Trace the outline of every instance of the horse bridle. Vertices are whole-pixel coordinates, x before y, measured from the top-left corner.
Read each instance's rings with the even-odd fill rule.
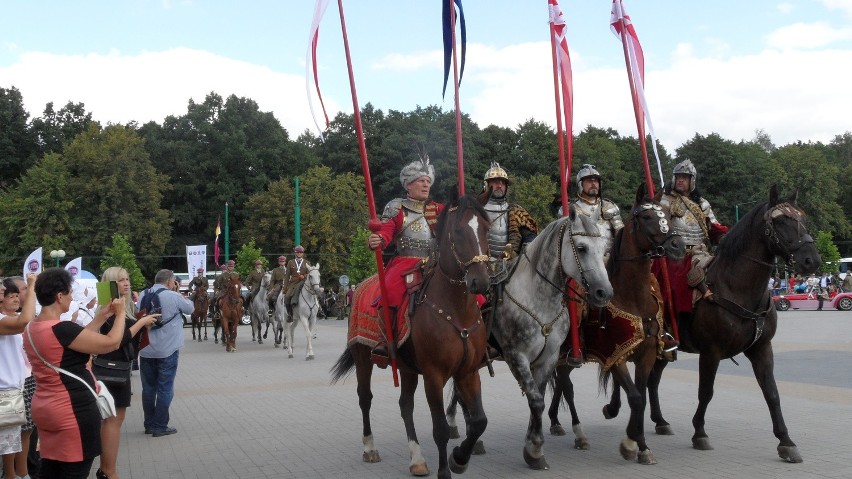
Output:
[[[627,260],[651,258],[661,258],[666,256],[666,250],[664,245],[675,236],[674,231],[670,228],[663,209],[660,205],[649,202],[636,206],[632,209],[631,214],[633,218],[633,232],[635,236],[638,232],[639,226],[639,215],[648,210],[653,210],[658,218],[659,230],[666,237],[660,242],[655,241],[653,232],[644,231],[646,238],[652,243],[652,250],[642,255],[634,257],[622,257],[617,259],[624,261]]]
[[[798,231],[802,226],[802,221],[804,214],[794,206],[787,202],[770,207],[764,215],[765,224],[764,233],[767,239],[770,252],[782,257],[789,266],[794,260],[794,254],[800,249],[807,244],[813,244],[814,240],[808,232],[800,236],[797,241],[788,247],[782,241],[778,234],[774,224],[774,220],[780,217],[785,216],[796,221]]]
[[[558,252],[558,261],[560,273],[565,284],[568,285],[570,277],[565,272],[562,261],[562,250],[565,234],[567,230],[574,258],[580,274],[581,284],[585,291],[589,291],[589,284],[586,278],[585,271],[580,261],[577,253],[576,244],[574,240],[574,236],[602,237],[600,233],[596,234],[591,234],[586,232],[578,233],[573,232],[570,218],[564,221],[560,227],[559,233]]]
[[[451,231],[448,229],[447,234],[447,238],[450,244],[450,248],[457,265],[462,272],[463,272],[462,279],[456,280],[451,277],[443,269],[438,261],[438,268],[445,277],[447,279],[453,284],[464,284],[466,275],[468,271],[468,267],[476,263],[487,262],[490,258],[488,254],[475,255],[468,261],[462,261],[455,248],[455,243],[452,239]],[[459,208],[456,206],[448,208],[450,212],[454,212]]]

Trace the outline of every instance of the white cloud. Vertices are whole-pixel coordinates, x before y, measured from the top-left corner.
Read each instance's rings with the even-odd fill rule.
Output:
[[[832,10],[840,10],[844,12],[848,16],[852,16],[852,0],[821,0],[821,2],[827,9]]]
[[[791,3],[785,2],[778,4],[776,8],[780,12],[784,14],[788,14],[794,11],[794,7]]]
[[[827,46],[839,41],[849,40],[852,39],[852,28],[835,28],[825,22],[817,22],[813,23],[797,23],[779,28],[774,31],[769,33],[766,38],[767,44],[771,48],[787,49],[806,48],[817,48]]]

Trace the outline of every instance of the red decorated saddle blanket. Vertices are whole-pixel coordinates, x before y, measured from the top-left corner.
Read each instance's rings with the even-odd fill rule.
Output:
[[[353,309],[350,319],[347,341],[348,346],[358,343],[373,348],[378,344],[387,342],[386,337],[386,330],[383,317],[380,316],[378,307],[380,302],[375,299],[381,296],[380,287],[377,274],[367,279],[356,289],[353,300]],[[397,346],[402,345],[407,339],[410,333],[410,325],[407,313],[409,298],[406,294],[398,310],[395,327],[396,328]]]

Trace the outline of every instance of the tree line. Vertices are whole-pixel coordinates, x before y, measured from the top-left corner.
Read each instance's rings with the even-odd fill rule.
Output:
[[[321,259],[324,282],[330,282],[345,273],[357,280],[369,273],[370,253],[362,250],[368,214],[353,114],[338,113],[323,138],[306,130],[293,139],[271,112],[262,112],[254,100],[209,92],[201,103],[189,99],[185,114],[156,122],[100,125],[82,103],[69,102],[57,111],[51,102],[37,118],[25,110],[22,92],[12,87],[0,89],[0,222],[6,234],[0,236],[0,267],[12,274],[33,248],[64,249],[70,257],[98,258],[113,244],[113,234],[121,234],[137,256],[146,278],[165,264],[162,257],[173,256],[171,267],[181,269],[185,245],[206,244],[211,255],[215,226],[229,203],[232,255],[250,243],[269,261],[295,247],[295,177],[300,179],[301,241],[311,260]],[[797,142],[777,147],[760,129],[750,141],[731,141],[715,133],[696,134],[672,152],[657,144],[667,182],[675,163],[689,157],[698,169],[697,185],[722,223],[730,224],[768,196],[769,186],[777,183],[783,192],[797,189],[810,231],[823,233],[845,256],[852,256],[852,183],[852,132],[841,132],[830,142]],[[377,207],[404,193],[398,178],[400,167],[427,152],[437,171],[432,197],[444,202],[457,187],[455,114],[436,106],[417,107],[410,111],[380,110],[367,103],[361,112]],[[466,115],[462,118],[466,192],[477,193],[491,161],[499,162],[513,177],[509,200],[523,205],[542,225],[554,219],[549,206],[558,191],[558,152],[555,132],[545,123],[531,118],[512,128],[489,125],[481,128]],[[582,164],[591,163],[603,174],[603,194],[628,212],[638,183],[645,181],[638,138],[622,134],[611,128],[589,125],[575,134],[571,191],[576,192],[575,174]],[[659,187],[655,166],[651,175]],[[655,158],[648,140],[649,158]]]

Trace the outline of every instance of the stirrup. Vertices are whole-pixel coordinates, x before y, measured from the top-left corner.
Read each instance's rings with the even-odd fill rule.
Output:
[[[390,362],[390,358],[385,344],[378,344],[371,352],[371,360],[375,365],[381,369],[386,369]]]
[[[663,343],[663,352],[668,353],[677,350],[679,347],[679,342],[675,340],[673,336],[667,332],[666,332],[660,336]]]

